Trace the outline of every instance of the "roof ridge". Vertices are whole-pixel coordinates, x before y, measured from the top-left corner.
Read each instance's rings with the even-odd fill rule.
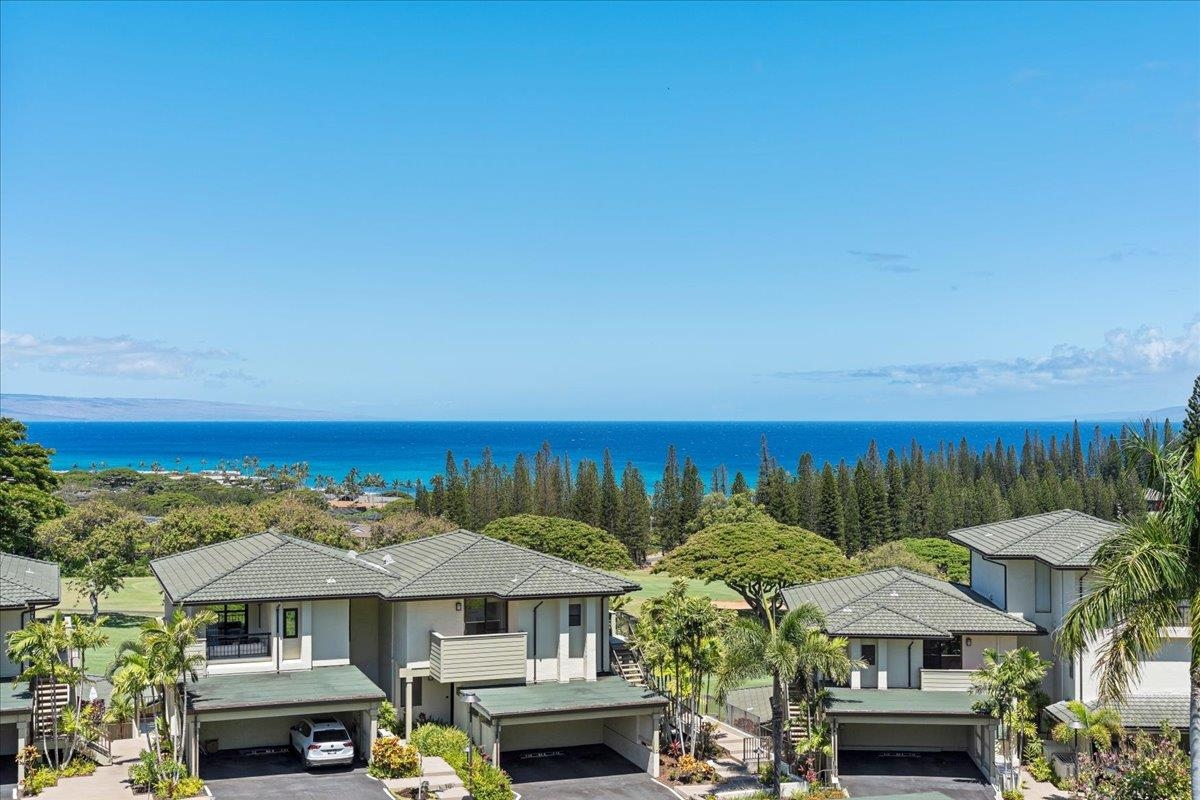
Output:
[[[384,567],[350,555],[350,550],[344,550],[317,542],[286,534],[275,533],[276,536],[310,550],[317,552],[335,556],[344,562],[367,568],[374,572],[378,571],[395,579],[391,572]],[[365,553],[358,553],[358,555],[365,555]]]
[[[0,551],[0,557],[7,556],[16,559],[31,561],[52,566],[59,567],[60,565],[56,562],[18,554],[8,551]]]
[[[402,546],[414,542],[425,541],[435,538],[441,538],[449,535],[462,533],[477,537],[448,558],[455,558],[468,550],[476,544],[482,535],[461,528],[452,531],[438,534],[433,537],[424,537],[406,542],[397,543]],[[393,576],[398,584],[389,594],[394,596],[401,590],[410,586],[418,580],[426,576],[435,570],[443,566],[449,559],[436,561],[427,569],[417,574],[407,581],[403,581],[399,576]]]

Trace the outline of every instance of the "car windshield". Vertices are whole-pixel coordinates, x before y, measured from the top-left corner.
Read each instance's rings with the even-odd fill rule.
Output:
[[[344,729],[340,728],[331,728],[327,729],[320,729],[313,732],[313,741],[320,743],[327,742],[344,741],[348,740],[348,735]]]

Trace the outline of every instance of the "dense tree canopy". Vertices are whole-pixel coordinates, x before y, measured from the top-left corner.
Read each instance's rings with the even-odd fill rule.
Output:
[[[26,428],[20,421],[0,416],[0,550],[31,555],[35,554],[34,531],[39,523],[66,514],[67,505],[54,494],[60,481],[49,465],[53,451],[26,440]]]
[[[634,565],[625,548],[619,540],[602,530],[578,521],[563,518],[525,514],[496,519],[483,528],[482,534],[592,567],[611,570],[632,569]]]
[[[784,587],[821,579],[845,576],[854,573],[851,564],[837,546],[819,535],[797,527],[762,521],[718,524],[699,531],[656,564],[653,571],[707,581],[723,581],[742,597],[760,617],[778,611],[782,602],[778,592]]]

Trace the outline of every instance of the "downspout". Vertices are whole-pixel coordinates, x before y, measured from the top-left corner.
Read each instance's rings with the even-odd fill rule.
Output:
[[[272,646],[275,653],[275,670],[277,674],[281,672],[282,626],[282,604],[278,602],[275,606],[276,625],[272,635]]]
[[[912,648],[915,642],[914,640],[910,640],[908,645],[907,652],[908,687],[912,689],[912,675],[911,654]]]
[[[537,666],[538,662],[537,651],[537,637],[538,633],[537,620],[537,613],[538,609],[545,601],[541,600],[533,607],[532,614],[532,650],[533,672],[533,683],[537,684]]]

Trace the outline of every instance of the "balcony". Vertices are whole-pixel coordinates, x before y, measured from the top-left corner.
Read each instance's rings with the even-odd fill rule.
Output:
[[[211,634],[205,638],[205,656],[208,661],[243,659],[265,659],[271,657],[271,633],[237,633]]]
[[[920,689],[930,691],[958,691],[962,692],[969,691],[971,687],[971,676],[974,670],[964,669],[930,669],[924,668],[920,670],[921,678]]]
[[[526,680],[526,632],[475,635],[445,636],[436,632],[431,632],[429,674],[432,679],[442,683],[483,680]]]

